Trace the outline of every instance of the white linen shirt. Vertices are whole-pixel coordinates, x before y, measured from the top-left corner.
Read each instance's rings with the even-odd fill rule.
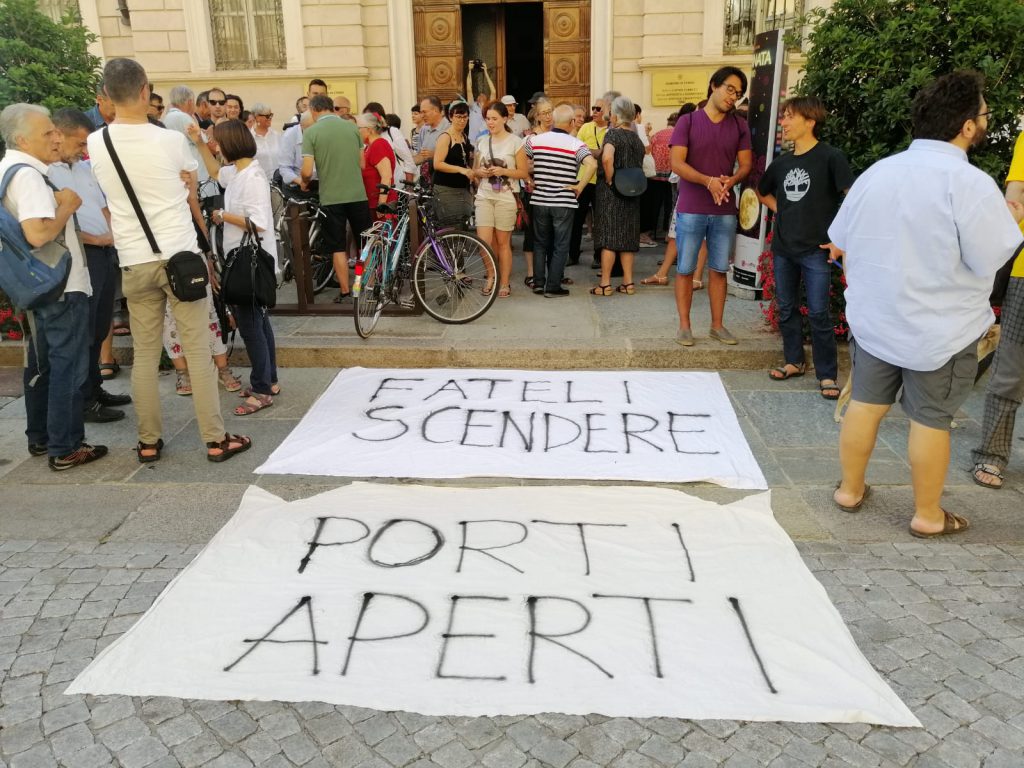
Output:
[[[224,210],[229,213],[249,218],[255,226],[262,230],[259,234],[263,249],[273,256],[275,261],[275,273],[280,271],[277,255],[277,247],[274,229],[272,208],[268,178],[261,165],[254,161],[240,172],[232,165],[221,167],[217,181],[225,188]],[[225,254],[240,244],[245,233],[245,229],[225,221],[223,244]]]
[[[986,332],[995,319],[988,302],[995,274],[1021,244],[1021,234],[994,180],[968,162],[966,153],[947,141],[915,140],[906,151],[876,162],[853,184],[829,230],[831,241],[845,252],[847,318],[856,343],[870,354],[893,365],[916,371],[934,371]]]
[[[29,154],[8,148],[0,163],[0,179],[10,166],[23,163],[32,167],[18,170],[11,180],[6,194],[1,202],[19,222],[35,219],[55,219],[58,206],[52,191],[45,181],[48,166]],[[79,292],[91,297],[92,290],[85,257],[75,226],[75,216],[70,216],[65,226],[63,238],[72,260],[69,276],[64,293]]]
[[[181,251],[198,251],[197,237],[187,199],[188,191],[180,173],[196,171],[199,166],[189,147],[191,143],[181,133],[150,124],[125,124],[115,123],[108,126],[112,142],[135,192],[156,240],[160,253],[154,254],[105,146],[101,130],[88,136],[88,149],[94,175],[107,198],[113,236],[121,268],[167,259]]]
[[[257,146],[256,159],[260,164],[268,178],[277,170],[277,160],[279,153],[279,148],[282,135],[272,128],[270,128],[265,136],[258,135],[254,130],[251,131]]]
[[[106,206],[106,200],[93,175],[89,161],[83,160],[69,165],[63,162],[52,163],[48,168],[48,177],[59,189],[70,188],[83,200],[76,214],[81,231],[96,236],[104,236],[110,232],[108,222],[102,211]]]
[[[295,125],[285,131],[282,135],[279,143],[277,167],[285,184],[298,184],[303,160],[302,149],[303,136],[301,125]],[[314,167],[312,179],[317,179],[317,175]],[[267,175],[272,175],[274,170],[270,170]]]

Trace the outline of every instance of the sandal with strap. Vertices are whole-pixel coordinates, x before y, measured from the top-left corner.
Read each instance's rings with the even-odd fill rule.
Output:
[[[279,384],[275,383],[271,385],[271,395],[276,397],[282,393],[282,389]],[[251,388],[244,388],[238,393],[239,397],[246,398],[252,396],[253,392]]]
[[[206,443],[207,450],[218,449],[222,452],[218,454],[213,454],[207,453],[207,457],[208,461],[217,463],[225,461],[237,454],[247,451],[252,445],[252,441],[250,437],[230,434],[225,434],[225,438],[221,441],[215,441]],[[236,444],[236,447],[232,448],[231,444]]]
[[[229,365],[222,368],[218,368],[218,376],[219,382],[227,392],[237,392],[242,389],[241,381],[235,376]]]
[[[177,371],[176,390],[176,394],[180,396],[192,396],[192,390],[190,378],[188,371]]]
[[[667,276],[662,277],[662,276],[655,274],[640,281],[640,286],[667,286],[669,281]]]
[[[150,463],[158,461],[161,457],[161,452],[164,446],[164,442],[161,437],[155,444],[146,444],[140,441],[137,443],[136,450],[138,461],[140,463]],[[144,455],[142,451],[154,451],[153,455]]]
[[[535,280],[534,276],[530,275],[524,279],[524,285],[531,290],[535,288]]]
[[[509,298],[511,295],[511,289],[510,285],[501,286],[497,294],[498,298]]]
[[[635,283],[624,283],[617,286],[615,290],[616,292],[628,295],[635,295]]]
[[[250,415],[273,405],[273,396],[256,393],[252,393],[248,396],[257,402],[249,402],[248,398],[232,410],[234,414],[240,416]]]
[[[908,528],[910,534],[916,538],[923,539],[929,539],[947,535],[962,533],[970,528],[970,523],[966,518],[947,511],[943,509],[944,519],[943,527],[940,531],[932,532],[923,532],[915,530],[912,526]]]
[[[698,291],[703,289],[704,285],[702,281],[695,278],[692,282],[692,287],[694,291]]]
[[[769,370],[768,377],[774,381],[784,381],[790,378],[801,377],[806,373],[806,363],[802,364],[786,363],[784,365],[775,367]],[[788,370],[790,367],[795,368],[795,371]]]
[[[119,365],[115,360],[110,362],[99,362],[99,369],[101,380],[110,380],[116,377],[121,369]]]
[[[973,468],[972,473],[972,478],[975,484],[989,489],[998,490],[1003,487],[1004,478],[1002,472],[995,465],[983,463],[976,463]],[[979,474],[985,474],[994,478],[999,482],[985,482],[979,476]]]
[[[827,379],[819,382],[819,390],[822,397],[827,400],[838,400],[841,393],[841,389],[836,382]]]
[[[613,295],[613,291],[612,287],[609,283],[608,285],[599,285],[595,287],[590,290],[590,294],[597,296],[601,296],[608,297]]]

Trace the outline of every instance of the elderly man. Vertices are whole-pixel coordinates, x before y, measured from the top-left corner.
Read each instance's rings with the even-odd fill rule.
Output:
[[[102,387],[100,356],[101,347],[110,330],[114,307],[114,297],[117,280],[117,257],[110,228],[106,202],[92,174],[90,163],[82,160],[88,136],[92,131],[92,125],[86,114],[66,107],[53,114],[53,122],[63,136],[59,160],[49,165],[48,176],[56,188],[73,190],[83,201],[76,214],[91,284],[88,318],[87,337],[89,357],[87,375],[81,391],[85,422],[109,422],[124,419],[124,412],[111,407],[131,403],[131,396],[108,393]]]
[[[301,114],[299,123],[285,131],[281,138],[278,152],[277,173],[288,190],[289,195],[300,197],[307,197],[315,194],[318,188],[318,182],[315,167],[308,186],[308,191],[303,191],[301,186],[302,154],[303,131],[309,128],[313,123],[312,112],[306,111]]]
[[[333,99],[333,110],[338,116],[343,118],[351,114],[351,100],[344,96],[338,96]]]
[[[82,201],[71,188],[53,192],[47,183],[47,165],[60,159],[62,135],[52,122],[48,110],[40,106],[20,103],[7,106],[0,114],[0,135],[7,149],[0,163],[0,179],[15,166],[24,166],[14,171],[1,204],[19,221],[26,240],[33,249],[69,250],[73,262],[62,299],[32,310],[34,333],[24,374],[24,385],[29,453],[34,456],[48,455],[51,470],[63,471],[100,459],[108,453],[106,446],[93,446],[84,442],[82,386],[87,377],[89,341],[88,334],[90,279],[73,217]]]
[[[567,259],[574,214],[577,207],[577,200],[596,172],[597,163],[586,144],[570,134],[575,111],[569,104],[562,104],[554,109],[553,116],[554,127],[551,131],[528,137],[525,144],[527,157],[531,160],[534,185],[531,201],[535,233],[534,265],[535,293],[550,297],[560,297],[569,295],[569,290],[561,285]]]
[[[950,456],[950,423],[973,386],[977,368],[977,342],[994,321],[988,301],[995,273],[1022,244],[1017,222],[1024,216],[1024,208],[1014,202],[1008,207],[992,178],[968,162],[968,151],[985,139],[989,111],[984,98],[982,76],[961,70],[939,78],[920,89],[912,104],[913,141],[906,151],[876,162],[854,184],[828,231],[832,258],[845,255],[847,316],[855,341],[853,348],[852,398],[840,435],[841,482],[832,496],[837,507],[847,512],[858,512],[870,492],[864,477],[881,421],[902,389],[900,401],[911,422],[908,447],[916,510],[908,528],[911,535],[922,539],[966,531],[968,519],[942,509],[941,498]]]
[[[363,143],[355,123],[344,120],[334,113],[334,105],[328,96],[318,95],[310,99],[310,110],[315,123],[303,132],[302,143],[303,161],[300,176],[302,190],[308,190],[315,168],[319,176],[319,192],[320,202],[326,217],[324,225],[324,241],[331,252],[340,291],[334,302],[340,303],[351,298],[347,249],[347,224],[356,237],[372,224],[360,167],[360,161]]]
[[[199,161],[199,154],[193,143],[188,141],[189,151],[199,164],[196,189],[189,189],[189,204],[195,226],[206,242],[204,250],[210,250],[209,235],[202,209],[203,201],[209,200],[209,209],[223,206],[219,185],[211,181],[204,164]],[[192,115],[195,103],[193,92],[186,86],[180,85],[172,88],[169,96],[171,107],[167,112],[163,122],[167,129],[177,131],[187,137],[187,127],[198,121]]]
[[[200,128],[204,130],[212,126],[212,122],[210,119],[211,109],[209,103],[209,91],[203,91],[196,95],[195,102],[194,116],[199,124]]]
[[[416,164],[421,164],[433,158],[438,137],[450,127],[450,123],[443,114],[441,101],[435,96],[430,96],[423,99],[420,104],[420,111],[423,121],[418,133],[418,152],[414,157]]]
[[[100,79],[97,84],[95,94],[95,104],[89,109],[85,113],[95,129],[99,129],[113,121],[115,116],[115,111],[113,103],[105,93],[103,81]]]
[[[103,67],[107,92],[117,107],[117,118],[106,130],[91,134],[87,144],[94,174],[109,203],[112,229],[122,275],[123,290],[131,312],[135,355],[132,376],[132,388],[138,422],[137,458],[141,464],[160,460],[163,446],[158,374],[165,310],[170,306],[188,362],[196,420],[208,461],[222,462],[252,447],[250,437],[226,434],[218,394],[216,369],[210,353],[208,301],[180,301],[170,289],[165,267],[168,259],[179,252],[197,252],[197,238],[190,214],[186,184],[182,180],[183,173],[194,185],[197,163],[183,134],[151,125],[146,118],[148,91],[145,69],[132,59],[112,58]],[[106,144],[112,144],[152,231],[157,247],[152,248]]]

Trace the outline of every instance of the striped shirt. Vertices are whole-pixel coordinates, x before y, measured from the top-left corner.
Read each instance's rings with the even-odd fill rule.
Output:
[[[525,143],[527,157],[532,161],[533,167],[534,190],[530,201],[532,205],[555,207],[578,208],[577,199],[572,189],[566,187],[576,186],[578,169],[592,153],[584,142],[559,129],[554,129],[548,132],[528,137]]]

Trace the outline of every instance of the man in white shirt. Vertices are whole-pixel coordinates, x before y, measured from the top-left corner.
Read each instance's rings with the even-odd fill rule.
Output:
[[[318,186],[318,182],[315,167],[313,173],[309,192],[303,191],[300,185],[300,177],[303,158],[302,151],[303,131],[313,124],[312,112],[306,111],[300,115],[299,124],[287,129],[281,137],[278,153],[277,171],[289,196],[303,198],[315,195]]]
[[[848,285],[846,314],[855,340],[852,349],[852,399],[843,423],[840,439],[841,483],[833,494],[834,503],[846,512],[858,512],[871,488],[865,484],[865,473],[880,423],[902,389],[900,401],[911,422],[908,449],[914,492],[915,511],[909,532],[918,539],[962,532],[970,525],[965,518],[944,510],[939,504],[950,459],[950,421],[973,387],[977,366],[977,342],[994,320],[988,300],[996,271],[1022,246],[1017,223],[1024,215],[1020,204],[1007,204],[992,178],[968,162],[967,152],[985,139],[989,110],[983,97],[983,79],[978,73],[961,71],[941,77],[922,88],[913,101],[913,141],[908,150],[877,162],[855,182],[828,232],[832,259],[843,256]]]
[[[52,122],[46,107],[20,103],[7,106],[0,114],[0,135],[7,149],[0,163],[0,179],[15,165],[27,166],[14,171],[1,204],[19,221],[26,240],[33,249],[69,250],[72,263],[64,294],[59,300],[32,310],[33,333],[24,380],[28,449],[32,456],[48,455],[50,468],[58,472],[94,461],[108,454],[107,447],[85,444],[81,387],[87,375],[89,342],[87,332],[91,287],[84,256],[76,230],[74,215],[82,200],[70,189],[54,191],[48,186],[47,165],[60,159],[61,135]]]
[[[163,446],[158,376],[165,308],[170,305],[188,362],[196,419],[209,461],[220,462],[251,447],[249,437],[226,434],[218,397],[216,369],[210,354],[207,301],[182,302],[170,290],[165,269],[167,259],[181,251],[197,252],[197,240],[187,201],[188,194],[182,173],[194,180],[198,164],[188,146],[188,140],[180,132],[161,129],[147,122],[148,90],[146,71],[135,61],[123,58],[109,59],[103,71],[106,90],[116,107],[117,117],[108,128],[110,139],[152,231],[159,253],[152,249],[105,144],[105,131],[94,132],[88,139],[89,154],[97,181],[107,198],[113,234],[122,273],[123,292],[129,303],[135,352],[131,386],[138,420],[139,442],[136,449],[140,463],[159,460]]]
[[[63,136],[59,160],[49,165],[48,176],[56,188],[73,190],[83,201],[75,215],[80,229],[79,234],[86,260],[92,291],[89,303],[87,336],[89,351],[87,376],[82,388],[85,421],[99,423],[124,419],[124,411],[110,406],[128,405],[131,396],[109,393],[102,388],[100,357],[101,347],[111,328],[117,279],[117,257],[109,224],[106,201],[92,174],[90,163],[82,160],[88,136],[93,130],[91,122],[85,114],[69,107],[55,111],[52,120]]]
[[[507,108],[509,115],[506,125],[514,134],[522,138],[531,127],[529,119],[524,115],[516,111],[517,109],[517,103],[514,96],[510,95],[506,95],[502,97],[501,101]]]

